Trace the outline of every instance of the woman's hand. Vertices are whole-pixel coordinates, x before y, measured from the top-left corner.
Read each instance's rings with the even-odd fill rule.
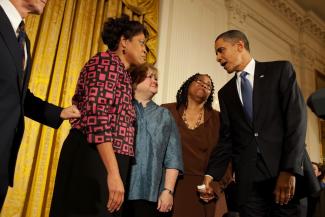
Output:
[[[170,212],[172,210],[173,204],[173,197],[172,193],[171,193],[167,190],[163,190],[160,195],[158,199],[158,204],[157,209],[161,212]]]
[[[114,212],[119,210],[124,200],[124,195],[125,191],[124,187],[119,171],[119,169],[115,154],[111,142],[107,142],[99,144],[97,146],[98,151],[107,171],[107,181],[109,196],[107,204],[107,208],[109,212]]]
[[[107,208],[110,213],[120,210],[121,207],[124,201],[124,195],[125,191],[123,183],[119,174],[108,174],[107,178],[107,182],[109,194],[109,200],[108,198]]]

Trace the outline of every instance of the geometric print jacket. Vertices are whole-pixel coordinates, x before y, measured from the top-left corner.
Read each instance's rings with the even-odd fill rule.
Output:
[[[123,155],[134,156],[134,147],[135,125],[136,115],[134,107],[132,103],[132,92],[131,77],[118,56],[109,51],[98,53],[87,62],[80,73],[75,93],[72,99],[72,103],[77,106],[81,114],[81,118],[71,125],[72,127],[80,130],[86,137],[88,143],[97,144],[108,142],[112,143],[114,152]]]

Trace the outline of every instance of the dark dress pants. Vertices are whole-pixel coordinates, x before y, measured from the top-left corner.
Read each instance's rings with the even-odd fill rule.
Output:
[[[157,203],[144,200],[128,200],[127,202],[126,200],[125,206],[123,212],[123,217],[171,217],[171,212],[163,213],[158,211],[157,208]]]
[[[8,182],[3,180],[0,180],[0,214],[1,212],[1,211],[3,204],[5,200],[8,189]]]
[[[1,214],[2,207],[5,200],[8,187],[5,187],[1,186],[0,189],[0,212]]]
[[[271,178],[270,180],[257,182],[253,183],[252,188],[250,194],[247,199],[246,203],[239,208],[240,213],[240,217],[306,217],[307,213],[306,205],[306,199],[300,199],[295,197],[286,205],[280,205],[275,203],[273,191],[275,186],[276,180]]]

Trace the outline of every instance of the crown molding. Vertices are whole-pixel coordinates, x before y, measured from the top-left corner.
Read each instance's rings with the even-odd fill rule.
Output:
[[[279,15],[283,17],[285,21],[293,26],[297,31],[301,33],[305,33],[311,37],[318,41],[325,46],[325,22],[318,17],[311,11],[307,11],[307,12],[294,2],[291,0],[264,0],[260,2],[265,5],[274,10],[274,13]],[[241,0],[224,0],[226,8],[229,13],[229,25],[244,25],[248,16],[265,26],[267,26],[275,30],[279,30],[277,26],[270,20],[250,7],[249,3]],[[280,31],[283,32],[285,35],[285,31]],[[289,39],[291,37],[288,35]]]
[[[283,17],[283,20],[291,26],[297,31],[297,35],[293,35],[292,32],[286,30],[277,25],[273,20],[259,12],[255,9],[251,7],[256,0],[243,1],[245,0],[224,0],[225,6],[228,11],[228,18],[229,26],[235,26],[240,29],[246,27],[248,19],[252,19],[266,28],[271,32],[289,44],[294,63],[300,63],[299,58],[303,57],[309,63],[309,66],[315,63],[316,61],[325,64],[324,59],[324,54],[308,46],[306,43],[312,39],[319,44],[325,47],[325,23],[311,11],[306,12],[301,7],[291,0],[264,0],[260,2],[271,10],[273,14]],[[310,39],[306,38],[307,35]]]
[[[249,10],[241,1],[235,0],[225,0],[225,6],[229,13],[229,24],[237,24],[235,23],[244,24],[246,21],[246,17],[247,17],[249,13],[248,10]]]
[[[323,21],[316,15],[311,11],[306,11],[294,2],[291,0],[263,0],[268,4],[273,7],[276,12],[279,13],[289,21],[298,30],[309,35],[318,40],[325,46],[325,22]]]

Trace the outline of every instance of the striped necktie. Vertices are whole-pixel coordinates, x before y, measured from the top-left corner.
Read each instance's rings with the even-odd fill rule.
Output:
[[[25,29],[25,25],[24,21],[21,21],[21,22],[18,28],[19,30],[18,37],[18,41],[21,52],[22,58],[22,68],[23,74],[24,76],[25,68],[25,59],[26,61],[25,52],[26,35]]]

